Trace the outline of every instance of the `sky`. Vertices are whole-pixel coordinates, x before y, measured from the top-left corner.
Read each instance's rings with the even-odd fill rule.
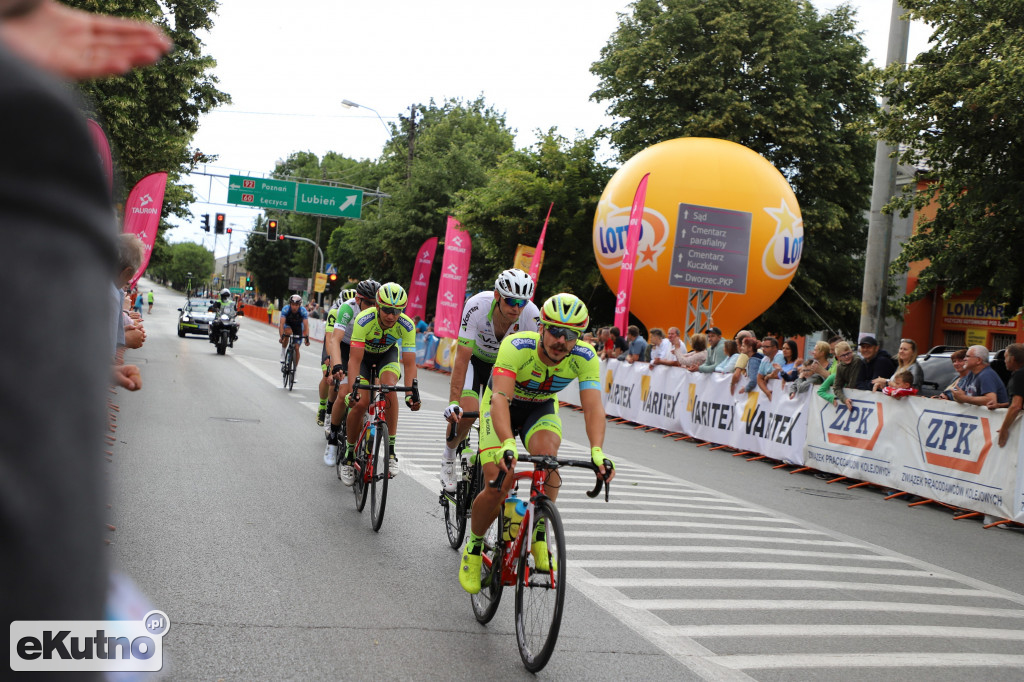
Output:
[[[277,162],[296,151],[337,152],[352,158],[377,158],[388,137],[383,121],[393,122],[413,104],[457,98],[468,100],[483,95],[488,104],[504,114],[520,148],[536,141],[535,131],[555,127],[564,137],[573,138],[578,130],[587,135],[613,121],[605,113],[606,104],[588,99],[599,83],[589,70],[618,24],[618,13],[628,10],[627,0],[519,0],[513,4],[450,0],[440,3],[406,0],[290,0],[221,0],[211,33],[202,36],[206,53],[217,60],[218,88],[230,94],[233,102],[203,116],[192,146],[219,159],[188,178],[196,194],[192,221],[171,220],[177,226],[165,235],[169,242],[193,241],[214,250],[214,236],[199,229],[202,214],[226,213],[228,225],[235,228],[230,250],[236,253],[258,210],[226,204],[227,178],[228,174],[267,175]],[[851,0],[871,59],[878,65],[885,64],[891,0]],[[927,26],[913,24],[910,33],[910,57],[926,47]],[[820,13],[838,6],[841,0],[812,0]],[[229,252],[227,238],[219,236],[214,251],[218,258]],[[359,108],[343,108],[342,99],[360,104]]]

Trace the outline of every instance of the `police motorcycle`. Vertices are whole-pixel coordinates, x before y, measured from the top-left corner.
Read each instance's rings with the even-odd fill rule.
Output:
[[[224,355],[228,346],[232,347],[237,335],[239,324],[236,319],[237,314],[231,298],[231,291],[225,287],[219,294],[219,299],[211,306],[211,310],[215,315],[211,323],[209,341],[215,345],[218,354]]]

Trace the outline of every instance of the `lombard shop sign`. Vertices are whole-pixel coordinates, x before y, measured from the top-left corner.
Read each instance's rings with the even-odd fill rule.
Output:
[[[981,305],[970,299],[951,299],[943,303],[943,324],[951,326],[980,327],[988,327],[1012,329],[1016,328],[1017,324],[1016,318],[1019,314],[1008,309],[1002,305],[990,306]]]

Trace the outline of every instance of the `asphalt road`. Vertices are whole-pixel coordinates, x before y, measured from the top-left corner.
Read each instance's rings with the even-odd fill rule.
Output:
[[[357,514],[350,492],[322,462],[324,437],[315,423],[319,348],[305,348],[294,392],[281,389],[274,329],[245,319],[236,346],[220,357],[205,338],[175,336],[179,294],[157,288],[157,304],[146,318],[147,345],[127,356],[143,370],[144,390],[114,396],[120,408],[112,466],[112,557],[173,623],[165,640],[168,678],[188,680],[313,679],[529,679],[516,650],[511,589],[490,625],[479,626],[457,581],[458,555],[447,544],[436,490],[447,376],[420,371],[424,410],[401,410],[397,448],[404,472],[392,481],[382,532],[370,529],[369,510]],[[885,499],[881,490],[847,488],[816,478],[623,426],[609,425],[605,448],[620,469],[608,504],[583,496],[593,479],[570,476],[558,503],[567,528],[569,589],[558,647],[541,677],[553,679],[864,680],[961,680],[980,672],[993,681],[1024,678],[1024,536],[1013,530],[983,530],[977,520],[954,521],[944,509]],[[587,444],[581,415],[566,409],[564,454],[585,454]]]

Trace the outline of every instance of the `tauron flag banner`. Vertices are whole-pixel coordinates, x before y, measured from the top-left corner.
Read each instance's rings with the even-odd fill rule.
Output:
[[[421,246],[418,253],[410,286],[408,291],[409,301],[405,313],[411,317],[418,316],[424,319],[426,308],[426,300],[427,296],[432,264],[434,260],[438,240],[437,236],[425,241]]]
[[[147,175],[138,182],[130,193],[124,209],[124,233],[137,234],[145,246],[145,250],[141,266],[131,281],[129,288],[134,286],[148,265],[157,234],[168,175],[164,171]]]
[[[553,202],[549,205],[549,210],[545,219],[542,230],[531,264],[529,274],[535,285],[534,292],[534,297],[536,294],[536,285],[538,281],[542,258],[545,237],[548,224],[553,207]]]
[[[471,254],[471,241],[469,233],[461,229],[461,224],[451,216],[448,216],[441,275],[438,290],[436,310],[434,322],[434,335],[443,338],[457,338],[462,308],[464,304],[466,287]]]
[[[110,146],[106,136],[100,125],[95,121],[91,119],[87,119],[87,125],[101,164],[104,176],[107,183],[108,189],[112,195],[113,189],[113,173],[112,156]]]
[[[650,172],[642,177],[635,194],[630,214],[626,244],[620,268],[618,288],[614,313],[614,323],[622,333],[627,329],[629,320],[629,308],[637,250],[641,232],[647,184]]]

